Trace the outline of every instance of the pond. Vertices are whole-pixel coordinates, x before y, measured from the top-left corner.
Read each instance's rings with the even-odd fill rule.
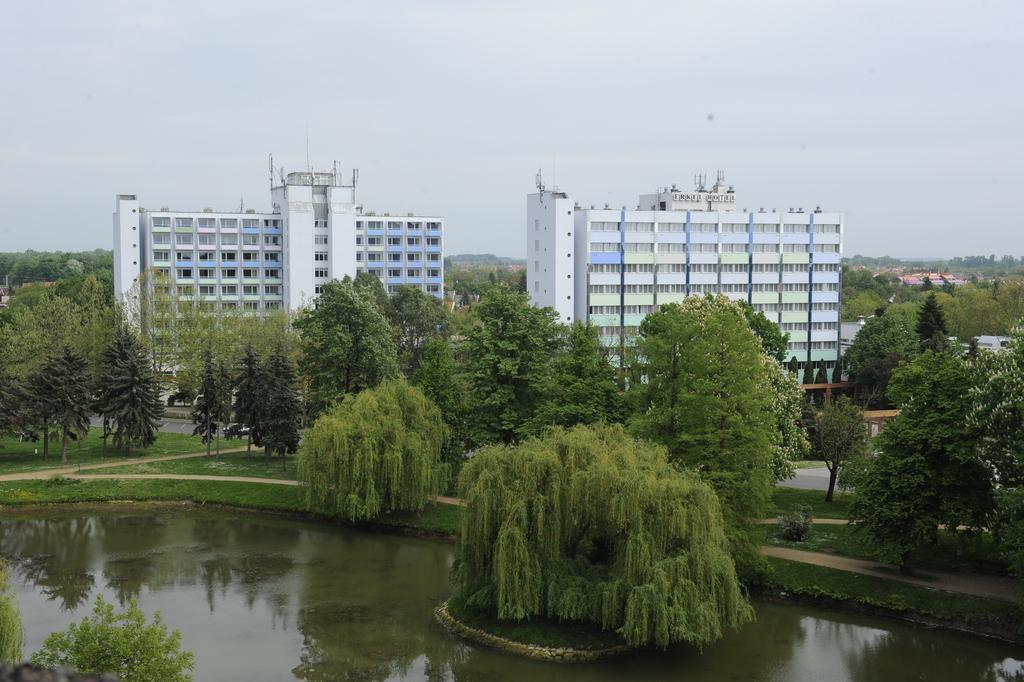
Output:
[[[196,654],[195,680],[388,680],[392,679],[576,681],[627,680],[776,680],[780,681],[905,680],[1024,680],[1024,650],[966,636],[910,627],[897,622],[799,606],[757,603],[757,621],[701,652],[685,646],[601,664],[564,666],[527,661],[462,642],[446,633],[432,618],[432,608],[449,594],[447,575],[454,547],[432,541],[228,511],[161,508],[85,513],[41,511],[0,518],[0,553],[12,563],[12,576],[27,633],[27,652],[36,650],[46,635],[87,614],[97,594],[123,604],[135,598],[146,612],[160,611],[170,626],[181,629],[184,647]]]

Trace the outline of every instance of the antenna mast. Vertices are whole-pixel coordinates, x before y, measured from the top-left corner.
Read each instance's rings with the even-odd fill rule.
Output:
[[[269,154],[269,180],[270,188],[273,189],[274,173],[273,163],[273,159],[272,154]]]
[[[535,184],[539,192],[543,193],[545,188],[542,176],[542,170],[538,168],[535,178]]]

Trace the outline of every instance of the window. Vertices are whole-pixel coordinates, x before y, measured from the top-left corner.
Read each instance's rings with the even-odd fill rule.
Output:
[[[619,232],[619,222],[603,221],[594,221],[590,223],[590,231],[606,231]]]
[[[215,286],[211,285],[200,285],[199,290],[200,295],[205,296],[212,296],[216,295],[216,290]]]
[[[608,252],[615,253],[619,252],[619,243],[597,242],[590,243],[590,251],[596,253],[603,253]]]
[[[440,270],[438,269],[428,269],[427,274],[428,277],[440,277]]]
[[[198,255],[198,260],[203,261],[211,261],[215,260],[215,255],[213,251],[201,251]]]
[[[314,245],[328,245],[328,235],[314,235]]]
[[[273,269],[268,269],[264,270],[264,277],[270,279],[275,279],[280,277],[280,270],[275,268],[271,268]]]
[[[281,289],[279,285],[264,285],[264,295],[280,295],[280,291]]]
[[[747,232],[747,224],[731,223],[726,223],[722,225],[722,233],[743,233]]]
[[[259,259],[259,254],[254,252],[243,252],[243,263],[249,264],[253,264],[258,263]]]
[[[815,252],[822,252],[837,253],[839,250],[839,244],[816,244],[814,248]]]
[[[408,237],[407,240],[407,246],[419,246],[421,243],[421,239],[417,237]]]
[[[356,255],[356,261],[358,262],[362,262],[363,260],[363,253],[361,252],[357,252]]]
[[[433,262],[440,262],[441,258],[440,259],[440,254],[434,253],[430,254],[428,254],[427,259],[428,261]]]
[[[231,251],[221,251],[221,261],[224,262],[233,261],[237,261],[237,252]]]
[[[808,233],[808,224],[784,224],[783,228],[783,232],[788,233]]]
[[[683,253],[686,249],[686,245],[683,243],[658,243],[658,253]]]
[[[176,252],[176,260],[180,262],[183,261],[192,261],[192,252],[182,252],[178,251],[180,252]]]
[[[237,285],[222,285],[221,290],[221,295],[228,296],[232,296],[237,295]]]
[[[198,274],[200,279],[209,279],[214,277],[214,271],[211,269],[199,269]]]
[[[170,234],[164,233],[153,233],[152,236],[152,243],[155,245],[168,245],[171,243]]]
[[[264,262],[275,262],[279,260],[279,256],[280,254],[276,252],[270,253],[264,253]]]
[[[314,261],[319,262],[325,262],[328,260],[328,256],[327,252],[318,251],[314,253]]]
[[[388,258],[389,262],[401,262],[403,256],[399,253],[389,253]],[[376,255],[375,253],[370,255]]]
[[[175,219],[175,226],[179,228],[189,228],[193,227],[193,222],[192,218],[184,218],[180,217]]]
[[[626,222],[624,225],[626,232],[653,232],[655,224],[646,222]]]
[[[211,229],[216,229],[216,218],[199,218],[196,225],[200,228]]]
[[[753,252],[758,253],[778,253],[778,244],[773,244],[757,243],[753,245]]]
[[[169,261],[169,252],[165,251],[157,251],[153,253],[153,260],[156,262],[162,262]]]
[[[177,270],[177,277],[180,278],[187,279],[192,278],[192,269],[188,268],[181,268]]]
[[[428,222],[427,221],[426,226],[428,230],[438,230],[442,227],[440,222]]]
[[[259,301],[248,301],[244,303],[244,309],[248,311],[255,311],[259,310]]]
[[[402,229],[402,223],[399,221],[389,221],[387,225],[388,230],[394,231]]]
[[[727,243],[721,245],[721,253],[747,253],[747,243]]]
[[[378,262],[382,261],[382,254],[378,253],[367,253],[367,262]],[[400,260],[400,254],[389,254],[395,256],[399,256]]]
[[[428,293],[440,293],[440,285],[436,284],[432,284],[427,286],[427,289]]]
[[[264,227],[276,228],[280,228],[281,224],[281,219],[264,219]]]
[[[259,225],[259,221],[255,219],[242,219],[242,228],[257,228],[258,230]]]
[[[238,220],[233,218],[221,218],[221,229],[237,229],[238,225]]]
[[[238,234],[220,234],[220,244],[223,246],[236,246],[238,243]],[[254,235],[245,235],[248,236],[256,236]]]
[[[402,275],[402,269],[388,269],[388,277],[395,278],[400,278]]]
[[[807,253],[809,249],[809,245],[805,243],[799,243],[795,244],[783,244],[783,252],[788,253]]]
[[[717,224],[713,223],[692,223],[691,226],[691,232],[702,233],[712,233],[717,232]]]
[[[216,234],[210,233],[203,233],[198,235],[198,244],[201,245],[210,245],[208,246],[216,245]]]
[[[227,269],[222,269],[221,274],[222,279],[233,279],[237,277],[237,270],[233,268]]]
[[[244,295],[249,296],[255,296],[259,295],[259,285],[244,285],[243,290]]]
[[[259,246],[259,236],[254,234],[243,234],[243,245],[250,246]]]
[[[685,223],[658,223],[658,233],[673,232],[685,232],[686,227]]]
[[[265,302],[263,307],[267,310],[277,310],[281,308],[281,302]]]
[[[264,235],[264,245],[271,246],[280,246],[280,237],[276,235]]]
[[[382,237],[377,236],[375,237],[367,237],[367,246],[380,246],[382,243]]]
[[[328,268],[318,268],[314,270],[314,276],[318,278],[328,278]]]
[[[250,279],[259,278],[259,271],[256,269],[243,269],[243,278]]]
[[[432,238],[427,238],[426,242],[428,246],[432,246],[435,247],[440,246],[440,238],[434,237],[430,237]]]
[[[318,295],[322,294],[323,290],[323,287],[319,285],[315,285],[317,286],[314,286],[314,295]]]
[[[193,245],[193,233],[177,233],[175,236],[175,243],[179,245]]]
[[[778,224],[770,223],[755,223],[753,227],[753,231],[757,233],[779,233]]]
[[[170,217],[152,217],[152,223],[153,227],[170,227]]]
[[[407,276],[410,277],[419,277],[420,275],[420,270],[418,269],[408,269],[407,272]]]
[[[382,229],[383,225],[383,221],[368,221],[368,229]]]
[[[388,246],[401,246],[402,241],[402,237],[388,237],[387,242]]]

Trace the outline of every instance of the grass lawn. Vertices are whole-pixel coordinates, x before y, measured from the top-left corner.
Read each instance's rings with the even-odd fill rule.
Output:
[[[290,486],[222,481],[129,480],[104,480],[82,481],[71,479],[56,479],[0,482],[0,505],[26,505],[52,503],[103,502],[133,500],[190,500],[200,504],[209,503],[276,511],[305,512],[301,488]],[[461,521],[461,507],[441,504],[431,504],[418,514],[409,512],[386,515],[374,521],[374,525],[384,525],[450,535],[459,533]]]
[[[849,508],[852,503],[853,495],[844,493],[836,492],[831,503],[825,501],[825,491],[809,490],[776,486],[772,495],[773,508],[768,516],[774,517],[795,509],[798,504],[807,504],[812,508],[814,517],[844,519],[848,518]]]
[[[204,457],[106,468],[101,471],[105,474],[193,474],[255,477],[297,480],[296,456],[290,455],[285,459],[284,468],[279,457],[274,457],[267,466],[262,449],[254,448],[252,456],[247,457],[245,452],[229,453],[222,453],[219,458],[211,457]],[[221,441],[221,448],[232,448],[244,446],[244,441],[233,440]]]
[[[476,629],[511,640],[527,644],[550,647],[570,647],[576,649],[601,649],[625,644],[624,640],[616,633],[602,631],[591,624],[572,622],[561,622],[539,617],[533,617],[528,620],[519,622],[502,621],[492,616],[467,607],[453,599],[449,603],[449,612],[462,623]]]
[[[1008,572],[1008,566],[1001,556],[998,547],[990,534],[968,535],[940,531],[937,543],[912,554],[907,561],[911,568],[931,569],[949,571],[981,572],[1004,575]],[[809,551],[823,552],[870,560],[878,560],[864,535],[851,526],[822,525],[815,525],[810,536],[805,541],[789,541],[778,537],[778,527],[764,525],[765,543]]]
[[[821,460],[799,460],[795,461],[790,461],[794,468],[799,469],[810,468],[823,467],[825,463]]]
[[[104,450],[100,437],[102,429],[92,428],[81,442],[70,442],[68,448],[68,466],[116,461],[116,459],[189,453],[204,450],[205,446],[200,437],[174,433],[160,433],[154,445],[144,450],[134,450],[128,455],[115,450],[110,439],[108,448]],[[0,438],[0,474],[6,474],[60,467],[60,453],[61,443],[59,437],[50,439],[48,460],[44,462],[42,456],[42,441],[32,442],[19,442],[17,438]],[[230,443],[237,444],[237,440]]]
[[[1019,604],[936,591],[916,586],[829,568],[769,557],[772,573],[768,583],[774,587],[794,594],[850,601],[900,612],[912,612],[947,620],[961,621],[972,624],[1007,629],[1014,633],[1019,633],[1024,622],[1024,610]]]

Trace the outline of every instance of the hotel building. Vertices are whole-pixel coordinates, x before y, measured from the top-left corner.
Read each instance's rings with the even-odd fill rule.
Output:
[[[736,195],[720,175],[709,189],[700,180],[692,192],[670,187],[640,197],[637,209],[582,208],[566,192],[545,189],[538,175],[538,191],[527,196],[527,286],[534,305],[554,307],[563,323],[588,322],[597,327],[603,344],[613,347],[635,335],[644,316],[665,303],[678,302],[689,295],[719,294],[748,303],[789,334],[788,360],[795,356],[801,366],[823,360],[832,368],[839,353],[840,261],[842,252],[843,214],[790,208],[785,212],[736,210]]]
[[[355,173],[348,185],[333,171],[284,173],[271,188],[272,211],[260,213],[252,209],[231,212],[199,211],[155,210],[144,208],[136,195],[118,194],[113,218],[115,294],[121,299],[130,292],[141,274],[150,270],[174,284],[176,297],[219,311],[239,308],[256,312],[282,308],[295,310],[313,300],[326,282],[365,271],[377,275],[390,293],[403,285],[415,286],[436,297],[443,297],[443,218],[416,215],[396,216],[365,213],[355,200]]]

